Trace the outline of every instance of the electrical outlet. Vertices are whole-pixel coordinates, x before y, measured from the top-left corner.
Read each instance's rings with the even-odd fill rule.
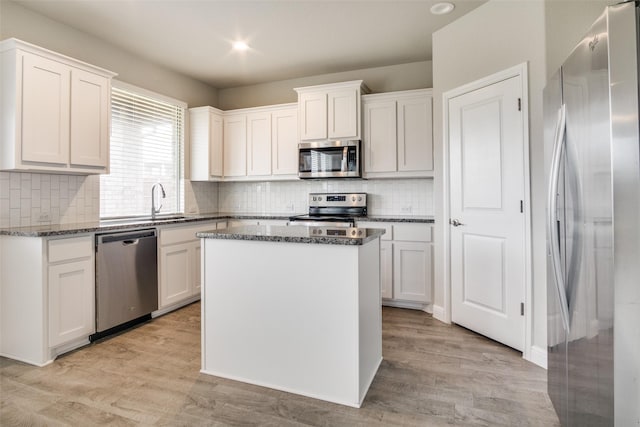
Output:
[[[287,204],[286,207],[287,212],[293,212],[294,210],[294,204]]]
[[[401,212],[404,213],[411,213],[412,211],[412,206],[405,206],[401,208]]]
[[[41,212],[41,213],[38,220],[40,222],[50,222],[51,220],[50,213],[48,212]]]

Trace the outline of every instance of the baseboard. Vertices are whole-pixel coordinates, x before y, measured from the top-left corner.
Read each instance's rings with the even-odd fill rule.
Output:
[[[444,323],[451,323],[446,321],[446,319],[444,307],[433,304],[433,318],[434,318]]]
[[[196,295],[191,297],[173,305],[160,309],[151,313],[151,318],[155,318],[176,310],[192,303],[201,299],[201,295],[199,294]]]
[[[546,348],[541,348],[537,346],[532,346],[530,350],[530,356],[528,360],[529,361],[547,370],[547,353]]]

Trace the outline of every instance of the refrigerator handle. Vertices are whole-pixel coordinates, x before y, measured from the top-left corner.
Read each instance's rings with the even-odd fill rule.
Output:
[[[557,206],[557,199],[563,146],[565,141],[566,119],[565,105],[563,103],[558,112],[558,118],[555,131],[554,140],[554,145],[551,164],[548,194],[548,201],[547,236],[550,243],[551,261],[555,280],[554,281],[555,287],[559,298],[561,315],[565,330],[568,335],[570,328],[569,313],[567,300],[565,291],[564,278],[561,265],[559,236],[555,226]]]

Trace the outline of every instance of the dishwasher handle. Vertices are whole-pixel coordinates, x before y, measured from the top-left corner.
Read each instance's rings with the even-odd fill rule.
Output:
[[[151,238],[157,238],[157,233],[156,229],[146,229],[132,232],[128,232],[116,233],[97,235],[97,244],[100,244],[116,242],[122,242],[122,246],[132,246],[138,244],[140,239]]]

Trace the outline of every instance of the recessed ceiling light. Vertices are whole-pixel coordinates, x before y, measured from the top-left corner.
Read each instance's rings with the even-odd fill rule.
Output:
[[[442,15],[447,14],[454,10],[455,7],[454,4],[447,2],[441,2],[434,4],[430,9],[431,13],[435,15]]]
[[[244,51],[249,49],[249,47],[247,43],[243,41],[235,41],[233,44],[233,49],[239,51]]]

